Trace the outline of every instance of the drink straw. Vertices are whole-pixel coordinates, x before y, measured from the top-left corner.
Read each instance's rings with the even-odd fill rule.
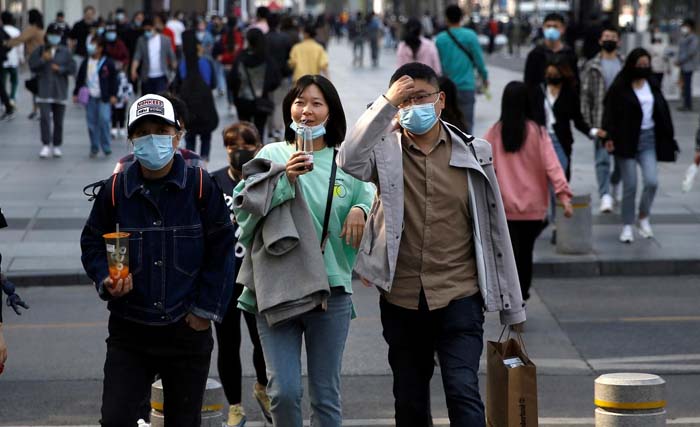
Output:
[[[117,259],[119,259],[120,251],[120,230],[119,223],[116,223],[116,249]]]

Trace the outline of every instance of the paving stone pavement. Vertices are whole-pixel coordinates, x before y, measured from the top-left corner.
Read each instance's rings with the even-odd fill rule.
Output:
[[[109,176],[118,157],[128,152],[128,143],[122,138],[114,140],[112,157],[89,158],[89,144],[84,110],[76,105],[69,105],[66,114],[63,159],[40,159],[37,154],[41,146],[38,122],[26,119],[31,107],[26,91],[21,89],[17,116],[14,120],[0,123],[0,202],[11,227],[0,232],[0,251],[4,256],[3,268],[22,285],[84,283],[88,280],[81,271],[79,241],[80,231],[91,206],[81,189],[86,185]],[[566,276],[610,274],[672,274],[700,272],[700,255],[695,237],[700,234],[700,183],[688,194],[681,193],[680,182],[692,156],[698,116],[692,113],[677,113],[674,106],[673,111],[677,139],[682,150],[678,163],[660,165],[660,184],[653,210],[652,222],[655,226],[656,238],[647,240],[638,239],[633,245],[625,246],[617,242],[620,215],[599,216],[594,203],[594,253],[583,256],[562,256],[548,243],[549,232],[545,231],[536,246],[536,274],[548,276]],[[350,50],[347,44],[332,43],[329,49],[331,78],[336,85],[343,101],[349,128],[368,104],[385,91],[395,65],[393,52],[383,51],[379,68],[352,68],[349,64]],[[477,97],[475,135],[480,136],[499,118],[501,90],[509,81],[519,79],[521,74],[493,64],[489,68],[493,98]],[[591,193],[597,200],[591,141],[577,132],[573,155],[572,186],[576,194]],[[209,170],[215,170],[225,165],[226,159],[218,128],[214,133]],[[236,119],[228,116],[224,98],[217,98],[221,128]]]

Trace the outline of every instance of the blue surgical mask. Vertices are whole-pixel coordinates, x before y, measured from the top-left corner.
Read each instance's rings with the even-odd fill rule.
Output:
[[[88,55],[93,55],[96,51],[96,45],[92,44],[88,44],[86,47],[86,48]]]
[[[327,120],[320,124],[315,126],[309,127],[312,132],[312,138],[315,139],[325,135],[326,131],[325,125]],[[292,121],[290,124],[290,128],[297,134],[301,134],[302,130],[306,126],[302,124],[297,124],[296,122]]]
[[[153,134],[140,137],[132,140],[134,148],[134,155],[141,165],[147,169],[152,170],[159,170],[166,166],[174,156],[173,135],[160,135]]]
[[[96,29],[96,33],[99,37],[100,36],[105,32],[105,28],[103,27],[99,27]]]
[[[61,41],[62,37],[60,35],[50,34],[48,35],[47,36],[47,40],[50,45],[54,46],[58,45]]]
[[[205,31],[197,31],[196,33],[196,37],[201,43],[204,40],[205,36]]]
[[[561,35],[560,31],[556,28],[550,27],[549,28],[545,28],[543,32],[544,38],[551,41],[555,41],[560,39]]]
[[[112,31],[110,31],[105,34],[106,41],[112,42],[116,41],[117,37],[117,33]]]
[[[125,19],[125,14],[121,13],[116,13],[115,16],[116,20],[121,22],[122,21]]]
[[[144,35],[147,39],[148,38],[152,37],[153,33],[153,31],[144,31]]]
[[[416,105],[399,109],[399,122],[402,127],[413,134],[422,135],[428,132],[435,124],[439,120],[435,110],[435,105],[439,99],[433,103],[429,103]]]

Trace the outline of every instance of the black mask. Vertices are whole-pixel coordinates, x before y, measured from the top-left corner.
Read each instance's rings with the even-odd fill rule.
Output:
[[[547,84],[554,85],[558,85],[562,84],[563,80],[563,78],[561,77],[547,77],[546,80]]]
[[[238,171],[242,171],[242,166],[251,160],[255,157],[256,151],[244,150],[237,150],[229,154],[229,160],[230,166],[234,169]]]
[[[649,67],[634,67],[633,70],[632,77],[636,79],[646,79],[650,77],[651,75],[651,68]]]
[[[614,52],[617,48],[617,41],[607,40],[601,43],[601,46],[603,50],[609,53]]]

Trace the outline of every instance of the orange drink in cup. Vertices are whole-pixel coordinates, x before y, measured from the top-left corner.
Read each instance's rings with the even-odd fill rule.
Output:
[[[126,232],[115,232],[102,235],[105,240],[108,262],[109,274],[112,281],[116,283],[120,279],[126,279],[129,274],[129,238],[130,234]]]

